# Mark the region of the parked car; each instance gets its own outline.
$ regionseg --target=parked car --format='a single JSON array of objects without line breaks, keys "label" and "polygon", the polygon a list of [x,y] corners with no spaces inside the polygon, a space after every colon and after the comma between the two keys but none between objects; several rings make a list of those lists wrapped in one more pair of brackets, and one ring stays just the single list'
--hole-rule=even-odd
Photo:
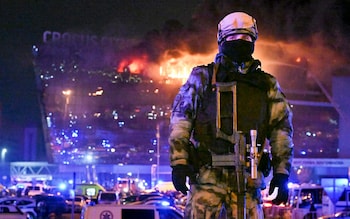
[{"label": "parked car", "polygon": [[43,185],[37,185],[35,186],[29,186],[24,190],[24,194],[31,197],[31,196],[43,194],[45,193]]},{"label": "parked car", "polygon": [[61,215],[64,213],[68,212],[68,210],[66,202],[64,198],[60,196],[50,195],[37,195],[32,197],[35,200],[36,204],[36,209],[35,207],[36,212],[40,215],[48,215],[52,213],[56,214],[57,215]]},{"label": "parked car", "polygon": [[119,205],[101,204],[92,206],[88,206],[84,208],[81,214],[81,219],[109,218],[128,219],[142,218],[143,219],[183,219],[183,213],[174,208],[169,206],[165,207],[166,206],[146,205]]},{"label": "parked car", "polygon": [[167,196],[151,196],[139,201],[132,202],[127,204],[132,205],[142,204],[146,205],[154,205],[169,206],[176,207],[175,202],[176,201],[172,198]]},{"label": "parked car", "polygon": [[36,210],[35,212],[36,204],[35,200],[27,197],[5,197],[0,199],[0,205],[14,205],[20,208],[22,212],[27,213],[27,218],[30,219],[34,219],[38,217]]},{"label": "parked car", "polygon": [[27,214],[21,211],[19,207],[12,205],[0,205],[0,218],[3,219],[27,219]]},{"label": "parked car", "polygon": [[73,198],[67,198],[66,200],[67,208],[68,212],[71,212],[73,207],[73,203],[74,204],[74,212],[81,212],[84,206],[85,207],[87,204],[86,199],[82,196],[77,195],[77,196],[74,197],[74,202],[73,202]]},{"label": "parked car", "polygon": [[122,204],[126,204],[140,201],[143,201],[151,197],[163,197],[163,194],[157,192],[153,193],[154,192],[150,193],[146,193],[138,195],[133,195],[123,198],[122,198],[121,202]]}]

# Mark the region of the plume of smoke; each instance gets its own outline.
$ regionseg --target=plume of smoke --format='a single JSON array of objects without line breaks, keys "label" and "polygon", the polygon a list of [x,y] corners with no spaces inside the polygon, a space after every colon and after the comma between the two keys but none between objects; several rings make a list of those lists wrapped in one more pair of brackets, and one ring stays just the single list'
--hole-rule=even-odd
[{"label": "plume of smoke", "polygon": [[[234,11],[244,11],[256,18],[258,24],[259,36],[257,43],[269,43],[270,47],[277,47],[277,49],[267,49],[270,54],[273,50],[277,53],[267,55],[279,62],[290,62],[291,57],[304,57],[308,62],[308,69],[325,81],[338,68],[346,65],[350,57],[350,45],[346,43],[349,39],[348,34],[350,29],[346,21],[346,10],[349,6],[347,1],[331,0],[327,1],[307,0],[291,0],[277,1],[263,0],[259,1],[249,0],[203,0],[195,9],[189,22],[184,24],[177,20],[166,20],[161,28],[149,30],[142,39],[126,39],[121,42],[119,47],[98,47],[94,48],[90,46],[82,47],[75,54],[84,68],[104,69],[109,66],[115,67],[121,62],[134,57],[143,57],[150,69],[166,60],[181,57],[186,50],[187,54],[200,55],[216,54],[217,48],[216,35],[218,22],[227,14]],[[120,22],[114,20],[112,24],[106,24],[105,30],[111,28],[108,34],[115,34],[120,35],[120,30],[124,28]],[[280,56],[281,52],[288,55]]]},{"label": "plume of smoke", "polygon": [[[257,42],[268,42],[278,47],[285,53],[290,55],[285,56],[285,60],[276,60],[282,62],[290,62],[291,57],[302,57],[308,61],[308,70],[327,83],[329,78],[339,67],[347,64],[350,57],[348,39],[349,26],[344,22],[344,18],[346,11],[342,1],[333,0],[320,2],[316,0],[296,0],[274,1],[264,0],[260,1],[248,0],[204,0],[195,10],[189,23],[185,26],[175,21],[166,21],[162,30],[150,32],[141,44],[146,54],[151,54],[150,61],[159,62],[165,57],[173,56],[175,57],[179,55],[179,50],[186,50],[192,54],[209,54],[217,50],[216,35],[218,22],[227,14],[234,11],[244,11],[250,14],[257,19],[259,32],[259,38]],[[275,58],[282,59],[276,53]]]}]

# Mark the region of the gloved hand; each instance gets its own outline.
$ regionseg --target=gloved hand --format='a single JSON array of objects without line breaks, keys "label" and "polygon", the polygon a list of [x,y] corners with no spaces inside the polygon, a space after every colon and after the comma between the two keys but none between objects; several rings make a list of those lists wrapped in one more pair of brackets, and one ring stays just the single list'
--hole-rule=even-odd
[{"label": "gloved hand", "polygon": [[288,199],[289,192],[288,187],[288,178],[289,176],[285,174],[275,174],[270,182],[269,195],[271,195],[276,187],[278,187],[278,193],[275,199],[271,201],[273,202],[271,203],[278,205],[282,203],[287,203]]},{"label": "gloved hand", "polygon": [[185,195],[186,195],[188,190],[189,190],[186,185],[186,177],[188,177],[190,178],[190,182],[194,183],[196,181],[195,176],[195,174],[192,166],[188,165],[177,165],[172,167],[172,181],[174,186],[176,190],[181,192]]}]

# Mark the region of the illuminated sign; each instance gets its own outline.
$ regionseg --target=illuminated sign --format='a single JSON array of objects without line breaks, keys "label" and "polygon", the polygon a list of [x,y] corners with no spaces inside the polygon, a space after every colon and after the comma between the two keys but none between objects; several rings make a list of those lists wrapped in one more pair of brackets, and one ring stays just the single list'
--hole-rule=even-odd
[{"label": "illuminated sign", "polygon": [[43,36],[43,43],[56,42],[71,43],[81,45],[116,45],[120,43],[121,43],[121,39],[120,39],[113,37],[105,37],[107,36],[100,37],[96,35],[82,34],[67,32],[62,33],[53,31],[46,30],[48,31],[44,31]]},{"label": "illuminated sign", "polygon": [[315,167],[349,167],[350,165],[350,159],[332,159],[314,158],[303,159],[301,158],[293,158],[293,166]]}]

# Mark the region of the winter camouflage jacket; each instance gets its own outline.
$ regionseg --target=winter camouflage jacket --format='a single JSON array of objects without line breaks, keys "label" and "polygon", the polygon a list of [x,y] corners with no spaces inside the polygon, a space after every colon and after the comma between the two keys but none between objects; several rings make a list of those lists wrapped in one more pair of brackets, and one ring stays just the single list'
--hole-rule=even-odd
[{"label": "winter camouflage jacket", "polygon": [[[274,173],[290,174],[292,158],[293,158],[293,145],[292,138],[293,134],[292,119],[292,114],[291,109],[274,76],[261,71],[259,60],[253,60],[245,64],[244,68],[237,67],[233,64],[226,61],[224,57],[217,56],[215,66],[225,66],[228,72],[233,70],[242,74],[247,74],[251,72],[258,72],[260,78],[263,77],[267,82],[266,96],[267,96],[269,111],[266,137],[271,147],[272,165]],[[181,164],[186,165],[192,162],[189,159],[189,143],[190,139],[193,141],[193,131],[197,117],[199,113],[199,109],[203,104],[205,92],[212,83],[210,73],[211,64],[206,66],[198,66],[193,69],[186,83],[180,89],[173,103],[172,113],[170,121],[170,133],[169,137],[170,151],[170,165],[173,166]],[[196,144],[199,142],[194,142]]]}]

